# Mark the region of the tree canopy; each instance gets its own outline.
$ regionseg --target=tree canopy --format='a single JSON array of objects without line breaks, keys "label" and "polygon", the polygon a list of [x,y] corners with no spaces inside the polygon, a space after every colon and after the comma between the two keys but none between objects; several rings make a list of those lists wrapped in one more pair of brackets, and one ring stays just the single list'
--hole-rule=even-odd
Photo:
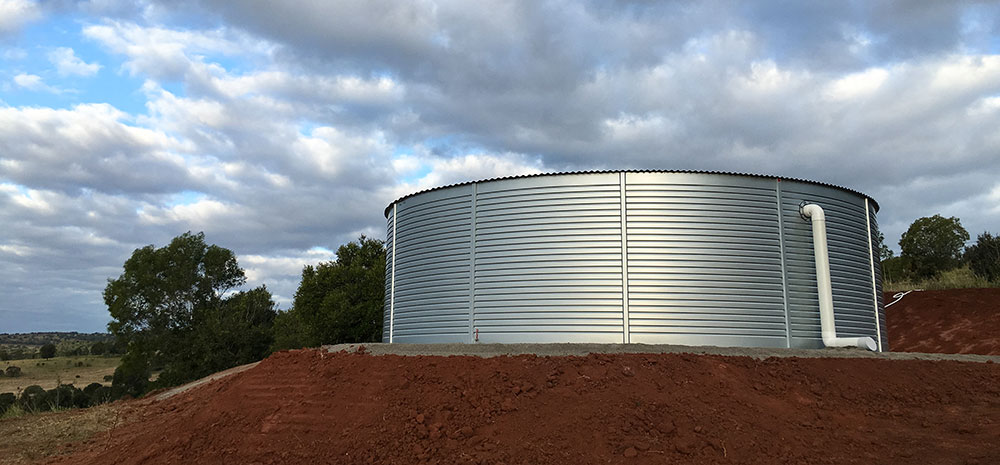
[{"label": "tree canopy", "polygon": [[247,282],[232,250],[205,243],[203,233],[193,234],[189,232],[174,238],[166,247],[156,248],[151,245],[136,250],[125,263],[123,275],[109,281],[103,295],[112,318],[108,326],[117,343],[127,347],[122,362],[115,374],[114,385],[133,395],[142,394],[147,388],[149,373],[154,369],[163,369],[157,380],[157,387],[178,384],[233,366],[262,358],[271,342],[269,329],[276,313],[270,293],[263,287],[226,297],[228,292]]},{"label": "tree canopy", "polygon": [[930,217],[923,217],[914,221],[900,239],[901,255],[908,265],[913,276],[920,278],[926,278],[935,276],[944,271],[952,269],[961,264],[965,242],[969,240],[969,234],[961,225],[960,220],[955,217],[945,218],[940,215],[935,215]]},{"label": "tree canopy", "polygon": [[57,349],[56,345],[51,343],[47,343],[40,347],[40,357],[47,359],[55,357]]},{"label": "tree canopy", "polygon": [[987,231],[977,237],[977,242],[966,250],[965,257],[969,265],[972,272],[976,275],[990,282],[1000,282],[1000,236],[994,236]]},{"label": "tree canopy", "polygon": [[336,261],[303,267],[301,283],[295,294],[292,310],[280,314],[276,323],[276,343],[275,348],[279,349],[337,343],[354,342],[375,342],[381,340],[385,283],[386,257],[383,241],[362,237],[358,240],[338,247]]}]

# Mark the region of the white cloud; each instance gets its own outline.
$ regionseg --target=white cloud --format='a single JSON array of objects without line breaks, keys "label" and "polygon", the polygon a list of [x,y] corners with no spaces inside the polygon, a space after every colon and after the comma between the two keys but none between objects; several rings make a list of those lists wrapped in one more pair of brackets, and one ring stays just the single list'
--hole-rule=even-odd
[{"label": "white cloud", "polygon": [[34,107],[0,107],[0,144],[5,148],[0,154],[0,161],[4,167],[0,180],[6,179],[33,188],[72,192],[84,188],[102,192],[126,192],[134,194],[160,192],[188,185],[192,181],[185,176],[186,170],[183,160],[170,155],[170,151],[184,148],[181,143],[161,132],[131,125],[126,114],[107,104],[85,104],[62,110]]},{"label": "white cloud", "polygon": [[83,30],[84,36],[99,42],[112,51],[129,57],[123,67],[133,76],[145,75],[157,79],[183,80],[191,74],[209,74],[222,68],[205,65],[201,59],[191,59],[194,55],[219,54],[227,56],[267,56],[271,49],[266,42],[254,39],[237,31],[224,28],[200,31],[174,30],[163,27],[144,27],[130,22],[106,21],[105,24],[85,26]]},{"label": "white cloud", "polygon": [[101,65],[97,63],[87,63],[76,56],[73,49],[68,47],[58,47],[48,53],[48,59],[56,68],[59,74],[63,76],[68,76],[72,75],[79,76],[93,76],[100,70]]},{"label": "white cloud", "polygon": [[27,51],[22,48],[15,47],[11,47],[5,49],[2,54],[3,59],[12,61],[25,59],[28,55]]},{"label": "white cloud", "polygon": [[48,85],[41,76],[28,73],[19,73],[14,76],[12,80],[18,87],[35,92],[43,92],[55,94],[77,93],[77,91],[73,89],[66,89],[54,86]]},{"label": "white cloud", "polygon": [[889,77],[889,73],[886,69],[880,68],[873,68],[857,73],[853,73],[838,79],[827,85],[824,94],[829,98],[833,100],[848,100],[858,98],[863,98],[871,95],[877,91],[886,81]]},{"label": "white cloud", "polygon": [[412,182],[402,182],[396,185],[395,193],[397,197],[421,190],[451,184],[505,176],[511,176],[542,173],[546,170],[540,161],[516,153],[468,153],[460,156],[440,157],[418,149],[418,155],[403,158],[399,165],[413,170],[413,159],[419,160],[419,165],[428,172]]},{"label": "white cloud", "polygon": [[44,91],[57,93],[57,90],[45,84],[40,76],[32,74],[20,73],[15,75],[13,79],[14,83],[23,88],[34,91]]},{"label": "white cloud", "polygon": [[18,33],[25,24],[40,18],[41,13],[37,3],[31,0],[0,0],[0,36]]}]

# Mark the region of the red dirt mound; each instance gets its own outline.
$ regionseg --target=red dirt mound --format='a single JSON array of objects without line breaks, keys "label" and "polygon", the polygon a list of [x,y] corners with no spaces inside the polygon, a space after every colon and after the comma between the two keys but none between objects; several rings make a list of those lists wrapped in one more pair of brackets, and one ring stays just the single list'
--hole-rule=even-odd
[{"label": "red dirt mound", "polygon": [[[886,309],[886,320],[890,349],[894,352],[960,353],[965,354],[1000,355],[1000,289],[961,289],[911,292],[896,303]],[[892,293],[885,293],[885,303],[893,302]]]},{"label": "red dirt mound", "polygon": [[777,463],[848,464],[1000,463],[1000,364],[866,359],[758,359],[704,355],[628,354],[575,357],[403,357],[311,351],[280,352],[248,370],[132,411],[117,429],[97,437],[77,453],[52,460],[60,464],[424,464],[652,464],[675,463],[773,464]]}]

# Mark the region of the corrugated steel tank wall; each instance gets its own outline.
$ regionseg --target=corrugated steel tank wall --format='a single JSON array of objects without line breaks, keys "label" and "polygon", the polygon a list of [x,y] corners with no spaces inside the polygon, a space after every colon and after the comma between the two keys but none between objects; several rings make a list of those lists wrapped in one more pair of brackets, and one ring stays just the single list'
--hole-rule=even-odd
[{"label": "corrugated steel tank wall", "polygon": [[888,350],[881,294],[881,272],[874,243],[878,235],[874,202],[854,191],[803,181],[733,174],[678,172],[600,172],[545,175],[489,180],[431,190],[403,198],[387,208],[387,279],[383,341],[399,343],[463,342],[608,342],[775,347],[822,347],[810,222],[798,214],[801,202],[817,203],[826,213],[837,336],[873,336],[879,341],[881,350]]}]

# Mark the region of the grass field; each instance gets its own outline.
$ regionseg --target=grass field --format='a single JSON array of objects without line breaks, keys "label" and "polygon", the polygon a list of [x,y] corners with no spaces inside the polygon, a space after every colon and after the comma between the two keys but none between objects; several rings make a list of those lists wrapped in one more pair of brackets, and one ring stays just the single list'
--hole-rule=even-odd
[{"label": "grass field", "polygon": [[55,357],[51,359],[38,359],[16,360],[0,362],[0,370],[5,370],[9,366],[13,365],[21,368],[23,374],[19,377],[0,376],[0,393],[7,392],[17,393],[27,387],[36,384],[45,389],[51,389],[60,384],[72,384],[81,389],[94,382],[110,385],[110,382],[105,382],[103,378],[107,375],[112,375],[121,357],[83,356]]},{"label": "grass field", "polygon": [[72,450],[71,446],[89,438],[96,440],[104,439],[105,436],[92,437],[106,431],[118,424],[118,413],[122,406],[120,402],[104,404],[85,409],[76,409],[44,413],[0,420],[0,446],[0,465],[13,465],[39,462],[48,457]]}]

